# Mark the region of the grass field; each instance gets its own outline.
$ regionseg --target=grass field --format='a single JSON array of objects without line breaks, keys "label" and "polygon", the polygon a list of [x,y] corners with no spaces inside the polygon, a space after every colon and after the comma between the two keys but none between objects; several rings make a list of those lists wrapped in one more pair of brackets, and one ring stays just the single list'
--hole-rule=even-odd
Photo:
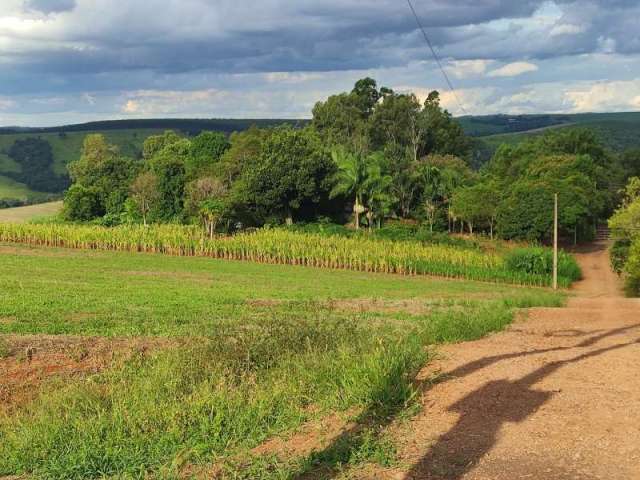
[{"label": "grass field", "polygon": [[34,193],[28,187],[21,183],[16,182],[13,180],[4,176],[0,175],[0,198],[7,198],[25,200],[30,194]]},{"label": "grass field", "polygon": [[[376,425],[409,409],[415,396],[414,375],[431,357],[430,345],[475,338],[508,325],[518,307],[561,305],[564,295],[544,290],[481,283],[184,257],[0,245],[0,385],[0,475],[30,475],[36,478],[189,478],[191,472],[217,472],[221,478],[290,478],[326,466],[346,468],[351,462],[393,462],[393,449],[377,433]],[[335,451],[283,459],[274,452],[259,457],[251,450],[278,434],[285,437],[307,422],[312,422],[340,411],[363,426],[343,441]]]},{"label": "grass field", "polygon": [[62,208],[62,201],[55,201],[57,202],[52,202],[13,208],[0,209],[0,223],[23,223],[42,218],[51,217],[59,213]]}]

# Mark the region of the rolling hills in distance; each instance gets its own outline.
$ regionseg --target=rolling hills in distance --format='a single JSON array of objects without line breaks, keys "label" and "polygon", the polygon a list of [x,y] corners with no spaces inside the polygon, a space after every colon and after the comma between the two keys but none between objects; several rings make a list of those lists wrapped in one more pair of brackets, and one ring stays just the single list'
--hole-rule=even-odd
[{"label": "rolling hills in distance", "polygon": [[[21,168],[9,154],[11,148],[18,139],[39,138],[50,143],[53,159],[52,171],[61,176],[66,172],[66,164],[79,158],[83,140],[88,133],[101,133],[105,135],[109,143],[117,145],[126,156],[139,157],[143,142],[148,136],[161,133],[166,130],[174,130],[190,136],[208,130],[230,133],[247,129],[251,126],[266,127],[286,123],[301,126],[306,124],[306,120],[264,119],[141,119],[102,121],[56,127],[37,128],[21,127],[0,127],[0,199],[18,199],[37,198],[42,192],[35,192],[15,179]],[[538,135],[551,128],[566,128],[577,127],[593,129],[611,150],[620,152],[630,148],[640,147],[640,112],[610,113],[463,116],[457,118],[467,134],[474,138],[474,165],[480,165],[488,160],[501,143],[514,144],[531,135]]]}]

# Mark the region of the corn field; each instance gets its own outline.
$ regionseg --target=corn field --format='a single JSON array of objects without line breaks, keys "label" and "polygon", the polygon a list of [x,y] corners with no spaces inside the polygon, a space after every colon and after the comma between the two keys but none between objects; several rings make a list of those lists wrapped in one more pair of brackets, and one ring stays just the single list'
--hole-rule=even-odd
[{"label": "corn field", "polygon": [[511,271],[505,265],[503,258],[496,254],[471,251],[443,245],[426,245],[416,242],[394,241],[326,236],[275,229],[264,229],[253,232],[209,239],[199,228],[175,225],[102,227],[59,224],[0,224],[0,242],[20,243],[50,247],[156,253],[180,256],[197,256],[268,263],[410,275],[427,275],[529,285],[546,286],[550,284],[550,276]]}]

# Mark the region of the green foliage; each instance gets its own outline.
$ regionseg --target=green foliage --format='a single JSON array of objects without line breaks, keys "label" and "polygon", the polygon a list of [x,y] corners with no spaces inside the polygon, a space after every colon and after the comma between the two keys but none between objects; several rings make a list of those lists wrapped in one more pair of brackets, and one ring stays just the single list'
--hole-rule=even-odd
[{"label": "green foliage", "polygon": [[453,194],[452,203],[452,207],[453,216],[462,220],[468,224],[470,233],[473,233],[474,226],[485,224],[489,224],[491,237],[493,237],[494,227],[500,200],[500,192],[496,183],[489,180],[484,181],[468,187],[460,188]]},{"label": "green foliage", "polygon": [[518,145],[501,147],[487,167],[487,172],[493,176],[504,195],[497,212],[497,229],[505,239],[524,239],[542,241],[549,238],[551,231],[554,192],[559,194],[559,217],[560,233],[575,240],[592,239],[593,225],[609,211],[615,199],[611,185],[615,178],[613,158],[607,154],[591,133],[581,130],[571,131],[551,132]]},{"label": "green foliage", "polygon": [[317,213],[323,201],[327,199],[331,187],[330,183],[335,167],[315,131],[311,129],[295,130],[289,127],[282,127],[272,131],[262,144],[259,158],[255,168],[246,170],[236,194],[240,198],[254,211],[257,219],[263,223],[270,218],[291,221],[294,217],[303,218],[311,213]]},{"label": "green foliage", "polygon": [[194,178],[214,171],[216,166],[225,152],[230,148],[230,144],[226,136],[219,132],[202,132],[191,140],[190,153],[186,160],[186,173],[188,178]]},{"label": "green foliage", "polygon": [[620,207],[609,220],[609,226],[616,240],[610,251],[611,263],[616,272],[624,274],[626,293],[630,296],[640,296],[640,178],[632,177],[625,189],[622,203]]},{"label": "green foliage", "polygon": [[553,193],[547,184],[537,181],[522,179],[512,186],[497,209],[497,225],[500,236],[505,239],[524,239],[533,241],[548,239],[552,231],[553,217]]},{"label": "green foliage", "polygon": [[[134,160],[121,156],[116,146],[108,144],[104,136],[96,134],[86,136],[81,157],[78,161],[69,164],[70,175],[74,183],[65,196],[65,217],[70,220],[85,221],[106,214],[114,218],[118,217],[123,211],[124,203],[129,193],[130,184],[137,174],[139,168]],[[78,202],[83,197],[82,205],[66,205]],[[98,205],[93,206],[95,196]]]},{"label": "green foliage", "polygon": [[610,260],[612,269],[618,274],[622,274],[624,268],[628,261],[631,244],[631,239],[616,239],[610,249]]},{"label": "green foliage", "polygon": [[629,252],[629,256],[625,268],[625,290],[628,295],[634,297],[640,297],[640,237],[636,237],[631,246]]},{"label": "green foliage", "polygon": [[105,209],[100,198],[101,193],[97,187],[86,187],[80,184],[77,184],[70,187],[65,196],[63,212],[63,217],[68,220],[75,221],[89,221],[106,214]]},{"label": "green foliage", "polygon": [[[517,248],[508,253],[505,259],[506,267],[513,271],[539,275],[551,275],[553,272],[553,252],[551,249],[539,247],[531,247],[527,248]],[[582,279],[582,273],[574,257],[560,250],[558,260],[558,277],[566,280],[564,281],[570,283]]]}]

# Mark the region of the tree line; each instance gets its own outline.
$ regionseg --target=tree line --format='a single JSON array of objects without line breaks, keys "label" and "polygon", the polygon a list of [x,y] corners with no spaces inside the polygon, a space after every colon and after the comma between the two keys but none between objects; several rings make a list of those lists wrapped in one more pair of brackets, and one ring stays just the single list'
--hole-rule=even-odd
[{"label": "tree line", "polygon": [[303,126],[255,127],[226,136],[219,132],[203,132],[189,139],[171,131],[146,139],[140,159],[126,158],[100,135],[87,135],[81,158],[68,166],[73,184],[66,194],[64,216],[72,221],[96,221],[111,225],[126,222],[201,222],[210,234],[246,227],[324,220],[352,224],[354,228],[377,228],[390,219],[423,223],[432,231],[481,233],[511,239],[545,240],[551,230],[551,201],[554,192],[560,192],[562,233],[576,240],[592,236],[596,222],[614,208],[616,185],[625,175],[620,159],[603,148],[594,134],[584,130],[563,130],[530,139],[516,146],[501,146],[489,163],[479,170],[471,168],[473,143],[455,119],[441,106],[438,92],[431,92],[422,102],[412,93],[395,92],[367,78],[358,81],[350,92],[338,93],[315,105],[311,122]]}]

